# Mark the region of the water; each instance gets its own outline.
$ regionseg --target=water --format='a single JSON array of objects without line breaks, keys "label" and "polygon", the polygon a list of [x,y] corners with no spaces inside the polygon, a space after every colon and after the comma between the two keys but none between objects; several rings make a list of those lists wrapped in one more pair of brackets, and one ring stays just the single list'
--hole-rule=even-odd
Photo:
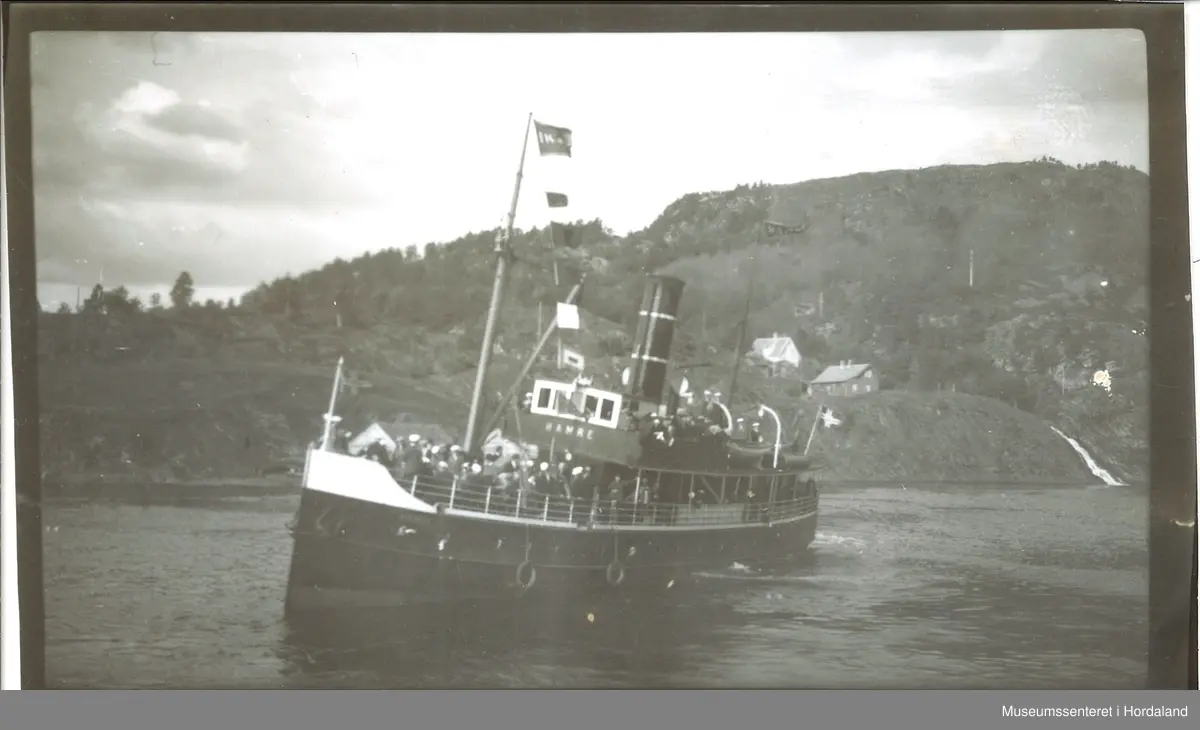
[{"label": "water", "polygon": [[1100,466],[1086,449],[1074,439],[1070,437],[1054,426],[1049,426],[1053,431],[1067,442],[1080,457],[1084,462],[1091,473],[1101,480],[1105,485],[1112,486],[1126,486],[1109,472]]},{"label": "water", "polygon": [[290,544],[284,525],[296,506],[296,497],[225,498],[145,506],[111,499],[52,503],[46,509],[45,559],[48,679],[51,686],[81,688],[734,687],[1058,687],[1139,688],[1145,681],[1148,594],[1146,489],[1130,487],[1014,487],[860,488],[842,486],[826,489],[812,560],[765,574],[738,565],[699,577],[696,585],[656,608],[617,603],[513,610],[498,606],[464,607],[455,612],[343,617],[344,628],[288,626],[281,618]]}]

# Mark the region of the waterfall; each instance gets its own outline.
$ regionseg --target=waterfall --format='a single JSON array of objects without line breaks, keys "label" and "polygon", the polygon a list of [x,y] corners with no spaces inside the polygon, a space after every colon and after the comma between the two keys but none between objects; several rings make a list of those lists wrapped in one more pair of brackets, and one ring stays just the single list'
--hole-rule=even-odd
[{"label": "waterfall", "polygon": [[1050,428],[1070,445],[1082,459],[1089,470],[1098,478],[1104,482],[1107,486],[1127,486],[1102,467],[1098,465],[1087,450],[1074,439],[1068,436],[1056,427],[1051,424]]}]

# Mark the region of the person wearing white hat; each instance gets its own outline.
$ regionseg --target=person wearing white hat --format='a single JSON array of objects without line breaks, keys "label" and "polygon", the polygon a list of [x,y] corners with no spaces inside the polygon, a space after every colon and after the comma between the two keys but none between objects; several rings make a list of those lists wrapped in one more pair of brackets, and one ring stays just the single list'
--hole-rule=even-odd
[{"label": "person wearing white hat", "polygon": [[547,462],[540,462],[536,472],[530,475],[529,480],[531,487],[535,492],[542,493],[547,493],[551,481],[550,466]]},{"label": "person wearing white hat", "polygon": [[462,452],[461,446],[454,444],[448,448],[448,461],[456,468],[465,467],[465,456]]},{"label": "person wearing white hat", "polygon": [[584,470],[583,466],[575,466],[563,479],[564,490],[568,499],[573,498],[575,493],[575,485],[582,477]]},{"label": "person wearing white hat", "polygon": [[756,421],[752,423],[748,440],[754,444],[761,444],[764,440],[760,430],[760,423]]}]

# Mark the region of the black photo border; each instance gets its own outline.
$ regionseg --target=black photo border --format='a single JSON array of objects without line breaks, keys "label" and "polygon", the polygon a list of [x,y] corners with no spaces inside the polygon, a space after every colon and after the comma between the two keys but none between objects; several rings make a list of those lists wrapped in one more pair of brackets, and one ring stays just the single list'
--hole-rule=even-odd
[{"label": "black photo border", "polygon": [[59,3],[4,3],[7,182],[15,411],[22,686],[27,689],[46,688],[37,355],[37,311],[33,214],[30,95],[30,33],[49,30],[128,31],[385,32],[649,32],[1008,30],[1091,28],[1136,28],[1144,32],[1148,51],[1151,205],[1150,297],[1151,415],[1150,525],[1150,620],[1148,689],[1179,689],[1196,685],[1196,442],[1188,224],[1188,183],[1185,147],[1183,4],[1101,3],[910,4],[906,3],[735,6],[715,4],[474,4],[439,3],[404,5],[334,3],[291,4],[255,2],[241,4]]}]

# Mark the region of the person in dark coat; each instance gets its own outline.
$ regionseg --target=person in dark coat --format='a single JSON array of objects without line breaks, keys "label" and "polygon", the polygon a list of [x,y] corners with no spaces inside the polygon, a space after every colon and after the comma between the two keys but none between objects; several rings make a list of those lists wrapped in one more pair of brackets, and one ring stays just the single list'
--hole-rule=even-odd
[{"label": "person in dark coat", "polygon": [[421,466],[424,466],[425,461],[425,457],[421,455],[421,449],[416,444],[412,444],[406,449],[404,449],[404,454],[401,459],[406,477],[410,477],[421,472]]},{"label": "person in dark coat", "polygon": [[389,468],[393,465],[393,459],[386,446],[378,440],[368,445],[365,451],[366,457],[379,463]]}]

